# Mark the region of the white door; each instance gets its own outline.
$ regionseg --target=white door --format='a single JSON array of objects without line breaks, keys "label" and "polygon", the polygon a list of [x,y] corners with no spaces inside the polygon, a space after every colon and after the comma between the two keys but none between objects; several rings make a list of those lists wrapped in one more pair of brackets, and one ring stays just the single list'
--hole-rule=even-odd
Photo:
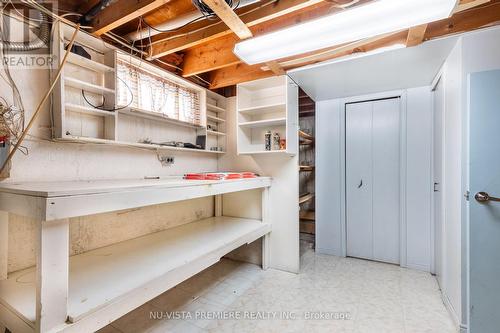
[{"label": "white door", "polygon": [[441,288],[443,288],[443,250],[444,232],[442,198],[443,164],[443,136],[444,132],[443,128],[444,106],[444,84],[442,80],[440,80],[437,85],[434,92],[434,142],[433,163],[434,185],[434,242],[435,253],[434,256],[434,272]]},{"label": "white door", "polygon": [[469,333],[497,333],[500,329],[500,318],[499,314],[500,292],[499,284],[500,278],[500,157],[498,146],[500,140],[500,70],[471,74],[469,81],[470,109],[470,171],[470,193],[469,251],[470,259],[469,268],[470,282]]},{"label": "white door", "polygon": [[400,98],[389,99],[349,104],[346,105],[346,211],[347,233],[347,256],[363,258],[392,263],[399,263],[400,257],[400,225],[399,221],[400,205]]}]

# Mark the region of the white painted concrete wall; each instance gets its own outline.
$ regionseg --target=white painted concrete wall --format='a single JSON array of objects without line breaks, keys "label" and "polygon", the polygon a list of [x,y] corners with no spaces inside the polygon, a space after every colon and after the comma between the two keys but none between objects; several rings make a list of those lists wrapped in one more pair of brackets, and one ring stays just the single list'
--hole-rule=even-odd
[{"label": "white painted concrete wall", "polygon": [[[250,171],[272,177],[273,181],[270,193],[271,208],[270,213],[273,225],[273,230],[270,237],[271,244],[270,255],[270,267],[278,269],[298,273],[299,269],[299,207],[298,203],[299,189],[298,155],[290,156],[267,155],[263,156],[256,155],[252,156],[237,155],[237,149],[235,140],[228,140],[227,154],[219,158],[219,170]],[[228,109],[226,121],[226,126],[229,138],[234,138],[236,131],[236,98],[228,98]]]},{"label": "white painted concrete wall", "polygon": [[[407,193],[406,203],[407,235],[406,262],[409,267],[430,271],[431,262],[431,159],[432,101],[429,87],[407,89],[407,164],[408,164],[406,181]],[[341,176],[343,160],[341,152],[344,148],[341,143],[342,109],[341,101],[337,99],[317,102],[316,107],[316,148],[316,177],[317,190],[316,194],[317,228],[316,246],[318,252],[336,255],[342,255],[343,240],[342,236],[341,205]]]},{"label": "white painted concrete wall", "polygon": [[[181,175],[186,172],[217,171],[217,157],[211,155],[187,153],[173,153],[168,155],[175,156],[175,165],[171,167],[162,167],[154,151],[126,148],[107,147],[100,145],[57,143],[47,141],[50,137],[49,105],[46,105],[37,122],[30,133],[32,135],[23,143],[29,150],[28,156],[18,152],[13,160],[10,178],[5,182],[63,180],[109,179],[140,178],[147,176],[158,176]],[[187,203],[185,202],[143,208],[135,211],[98,215],[74,219],[71,224],[71,254],[75,254],[123,240],[128,238],[132,238],[171,227],[179,223],[187,223],[201,218],[213,216],[213,198],[209,197]],[[34,222],[11,214],[9,225],[9,271],[13,271],[34,265]],[[20,90],[28,119],[49,87],[48,70],[12,70],[12,75]],[[0,95],[10,102],[12,98],[12,90],[0,79]]]}]

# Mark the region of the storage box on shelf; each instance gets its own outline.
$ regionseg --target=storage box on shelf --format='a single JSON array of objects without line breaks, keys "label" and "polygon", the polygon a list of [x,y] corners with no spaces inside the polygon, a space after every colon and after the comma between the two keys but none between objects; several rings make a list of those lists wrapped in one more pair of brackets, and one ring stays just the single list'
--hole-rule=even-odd
[{"label": "storage box on shelf", "polygon": [[[298,151],[298,86],[286,76],[280,76],[238,84],[237,89],[237,140],[238,154],[286,154],[295,155]],[[273,142],[276,133],[285,142],[284,149],[279,148]],[[265,137],[270,131],[271,135],[271,150],[266,150]]]},{"label": "storage box on shelf", "polygon": [[[110,45],[80,30],[75,40],[75,45],[85,51],[79,54],[71,53],[53,94],[55,127],[54,139],[82,143],[94,143],[157,150],[166,150],[220,154],[224,154],[226,145],[225,130],[225,118],[226,98],[205,89],[149,63],[124,53]],[[201,114],[201,125],[196,125],[170,118],[164,114],[132,107],[117,106],[117,93],[118,77],[117,62],[118,58],[158,76],[163,77],[198,92]],[[57,23],[54,28],[55,40],[52,47],[53,53],[58,59],[62,59],[75,28],[62,23]],[[203,149],[193,149],[173,145],[174,142],[200,143],[200,139],[203,144]],[[53,73],[57,72],[57,66],[53,67]],[[205,102],[209,95],[210,103]]]}]

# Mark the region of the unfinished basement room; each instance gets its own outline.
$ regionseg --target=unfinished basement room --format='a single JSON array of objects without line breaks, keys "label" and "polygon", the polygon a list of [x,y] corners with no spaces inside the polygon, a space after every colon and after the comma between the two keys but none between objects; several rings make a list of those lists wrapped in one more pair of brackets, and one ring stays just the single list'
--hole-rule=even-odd
[{"label": "unfinished basement room", "polygon": [[0,333],[500,333],[500,0],[5,0],[0,2]]}]

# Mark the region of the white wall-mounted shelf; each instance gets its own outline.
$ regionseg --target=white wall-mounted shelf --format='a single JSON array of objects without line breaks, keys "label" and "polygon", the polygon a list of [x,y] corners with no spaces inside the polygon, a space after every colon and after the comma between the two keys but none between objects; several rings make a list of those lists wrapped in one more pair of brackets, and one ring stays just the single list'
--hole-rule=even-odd
[{"label": "white wall-mounted shelf", "polygon": [[109,66],[98,62],[73,53],[69,53],[68,60],[71,63],[88,69],[96,72],[105,73],[110,73],[115,71],[114,67]]},{"label": "white wall-mounted shelf", "polygon": [[[239,84],[237,87],[237,151],[239,155],[268,154],[273,153],[294,155],[298,153],[298,86],[286,76],[278,76]],[[279,134],[280,139],[286,139],[286,149],[266,151],[265,142],[265,136],[267,132],[271,132],[272,136],[271,144],[272,148],[275,148],[272,141],[275,134]]]},{"label": "white wall-mounted shelf", "polygon": [[210,121],[217,123],[223,123],[227,121],[225,119],[213,116],[207,114],[207,120]]},{"label": "white wall-mounted shelf", "polygon": [[207,134],[209,135],[222,136],[226,136],[226,133],[216,131],[208,130],[207,129]]},{"label": "white wall-mounted shelf", "polygon": [[78,89],[97,94],[114,94],[116,90],[108,88],[107,88],[103,86],[97,85],[81,80],[67,76],[64,77],[66,86],[72,87]]},{"label": "white wall-mounted shelf", "polygon": [[277,103],[275,104],[265,105],[253,107],[250,107],[239,109],[239,112],[242,113],[254,115],[262,114],[266,114],[280,112],[286,112],[286,103]]},{"label": "white wall-mounted shelf", "polygon": [[226,109],[220,106],[208,103],[207,104],[207,109],[218,113],[222,113],[226,112]]},{"label": "white wall-mounted shelf", "polygon": [[66,103],[65,106],[65,110],[67,111],[84,114],[91,115],[109,117],[115,117],[115,112],[113,111],[108,111],[97,109],[92,107],[88,107],[80,105],[68,103]]},{"label": "white wall-mounted shelf", "polygon": [[280,118],[276,119],[268,119],[255,121],[245,122],[239,123],[240,128],[250,128],[267,127],[286,126],[286,118]]},{"label": "white wall-mounted shelf", "polygon": [[[66,141],[101,144],[183,152],[195,152],[217,154],[223,154],[226,149],[225,126],[226,98],[208,90],[143,60],[123,53],[111,45],[83,31],[79,31],[74,42],[83,47],[91,59],[73,53],[69,53],[68,60],[53,93],[55,124],[54,139]],[[168,79],[197,93],[200,107],[199,125],[170,118],[163,114],[132,107],[121,108],[118,104],[118,78],[117,61],[125,61],[132,66],[137,66],[151,74]],[[52,52],[60,62],[75,28],[60,22],[54,25],[54,41],[61,41],[52,44]],[[160,145],[164,142],[181,142],[201,145],[204,149],[194,149]],[[103,109],[117,110],[110,112],[89,105],[99,105],[104,104]],[[82,91],[87,93],[88,104],[82,97]],[[54,75],[58,69],[56,64],[51,74]],[[212,132],[207,132],[208,123]],[[147,144],[142,142],[153,142],[158,144]]]}]

